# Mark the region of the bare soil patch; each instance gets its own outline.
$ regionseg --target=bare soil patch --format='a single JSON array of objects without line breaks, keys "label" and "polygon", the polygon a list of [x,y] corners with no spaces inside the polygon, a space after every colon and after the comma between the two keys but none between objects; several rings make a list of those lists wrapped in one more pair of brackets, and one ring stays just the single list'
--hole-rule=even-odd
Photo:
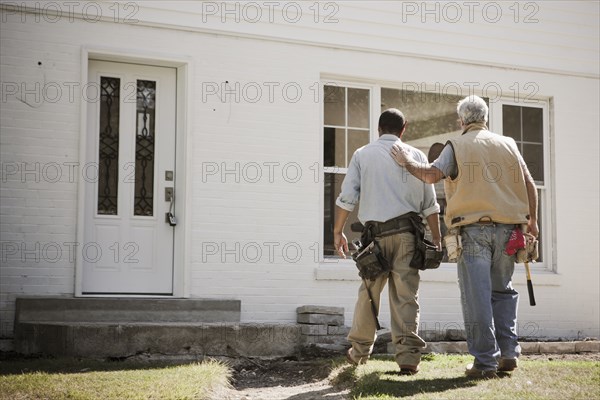
[{"label": "bare soil patch", "polygon": [[228,399],[235,400],[255,400],[290,399],[294,400],[331,399],[339,400],[346,399],[347,390],[342,388],[336,388],[331,385],[328,378],[333,367],[333,361],[329,359],[295,360],[291,359],[269,360],[253,360],[234,367],[232,382],[233,388],[228,394]]},{"label": "bare soil patch", "polygon": [[[348,399],[349,389],[335,386],[329,381],[329,376],[334,366],[333,358],[320,358],[300,360],[290,359],[268,360],[250,360],[233,367],[233,377],[232,381],[233,389],[228,392],[226,398],[232,400],[272,400],[276,399],[301,400],[333,399],[337,400]],[[530,360],[564,361],[571,360],[585,360],[600,361],[600,353],[588,353],[584,354],[553,354],[525,355],[521,357],[521,363]],[[340,361],[337,356],[338,366]]]}]

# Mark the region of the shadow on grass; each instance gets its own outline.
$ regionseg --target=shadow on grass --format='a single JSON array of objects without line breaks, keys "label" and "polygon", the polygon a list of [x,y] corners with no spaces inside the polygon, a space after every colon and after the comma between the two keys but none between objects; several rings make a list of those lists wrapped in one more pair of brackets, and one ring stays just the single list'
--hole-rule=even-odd
[{"label": "shadow on grass", "polygon": [[423,379],[414,379],[398,380],[399,372],[373,372],[362,377],[357,383],[355,387],[352,391],[354,395],[369,396],[378,396],[385,395],[401,397],[416,395],[422,393],[439,393],[460,388],[473,387],[477,385],[477,381],[466,377],[439,378]]}]

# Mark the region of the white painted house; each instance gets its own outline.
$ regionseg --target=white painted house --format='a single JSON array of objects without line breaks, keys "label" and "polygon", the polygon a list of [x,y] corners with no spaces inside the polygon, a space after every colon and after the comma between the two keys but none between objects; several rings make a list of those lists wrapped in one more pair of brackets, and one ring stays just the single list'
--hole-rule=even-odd
[{"label": "white painted house", "polygon": [[[330,257],[333,204],[353,150],[377,138],[377,120],[382,108],[397,107],[404,111],[410,124],[405,140],[425,149],[456,134],[455,101],[474,92],[490,101],[490,130],[515,137],[539,187],[542,258],[532,269],[537,306],[528,305],[523,265],[517,266],[514,281],[522,295],[519,308],[521,336],[577,338],[600,336],[599,209],[600,11],[598,1],[526,2],[263,1],[247,2],[143,1],[1,1],[0,45],[2,181],[0,195],[1,246],[0,293],[1,338],[12,338],[16,297],[26,295],[95,297],[240,299],[242,322],[294,323],[298,306],[312,304],[345,307],[346,324],[350,325],[359,281],[353,262]],[[423,272],[420,296],[422,329],[443,330],[462,326],[455,264],[445,263],[439,270]],[[382,303],[382,321],[390,319],[386,294]],[[169,223],[168,212],[176,218],[176,226]]]}]

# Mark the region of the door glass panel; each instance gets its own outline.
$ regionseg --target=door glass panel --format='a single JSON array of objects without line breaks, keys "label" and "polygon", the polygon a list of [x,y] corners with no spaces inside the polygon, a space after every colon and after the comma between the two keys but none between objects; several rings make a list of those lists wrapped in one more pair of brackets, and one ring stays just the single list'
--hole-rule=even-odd
[{"label": "door glass panel", "polygon": [[155,111],[156,81],[138,80],[137,85],[136,131],[135,170],[135,185],[134,208],[134,215],[139,216],[153,216],[154,167],[155,147]]},{"label": "door glass panel", "polygon": [[119,128],[120,100],[120,78],[101,77],[100,92],[99,143],[99,154],[97,198],[97,213],[101,215],[117,215],[118,211],[118,190],[119,170],[118,166],[119,160]]}]

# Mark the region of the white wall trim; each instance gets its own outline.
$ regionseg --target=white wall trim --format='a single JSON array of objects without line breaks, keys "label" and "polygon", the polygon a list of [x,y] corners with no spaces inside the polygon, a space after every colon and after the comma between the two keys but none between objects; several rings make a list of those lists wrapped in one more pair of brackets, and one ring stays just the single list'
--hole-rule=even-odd
[{"label": "white wall trim", "polygon": [[[160,22],[136,20],[134,25],[139,26],[184,31],[231,37],[261,40],[284,43],[313,46],[332,49],[397,56],[433,61],[447,62],[453,64],[458,63],[468,65],[525,72],[529,72],[596,79],[600,79],[600,74],[576,72],[558,69],[518,66],[513,64],[493,63],[487,63],[483,61],[476,61],[451,57],[418,54],[414,53],[390,50],[376,49],[365,47],[317,42],[313,41],[278,37],[273,36],[231,31],[220,29],[211,29],[198,26],[183,26]],[[23,3],[19,3],[19,12],[38,13],[34,5]],[[98,22],[116,23],[110,13],[100,15]],[[13,11],[14,3],[0,4],[0,9],[9,11]],[[51,9],[45,9],[44,13],[49,16],[58,16],[57,12]],[[83,20],[84,16],[80,13],[74,12],[70,17]]]},{"label": "white wall trim", "polygon": [[[176,167],[175,180],[176,186],[175,206],[178,224],[175,230],[173,292],[172,297],[190,297],[189,279],[185,279],[190,270],[191,255],[189,254],[191,225],[187,216],[191,214],[192,196],[190,171],[192,166],[191,125],[190,119],[193,115],[192,94],[193,61],[192,57],[119,48],[90,46],[83,46],[81,50],[81,88],[88,83],[88,63],[90,59],[115,62],[136,63],[147,65],[177,68],[176,117]],[[81,179],[78,184],[77,243],[84,243],[85,183]],[[86,163],[87,129],[87,108],[82,100],[80,108],[79,163]],[[82,252],[78,250],[75,267],[75,283],[74,292],[75,296],[82,296],[83,266]]]},{"label": "white wall trim", "polygon": [[[315,279],[319,281],[353,281],[360,282],[361,278],[358,276],[358,272],[352,260],[339,260],[339,262],[323,263],[319,264],[315,269]],[[457,278],[456,264],[447,263],[443,263],[439,268],[434,270],[420,271],[421,282],[427,282],[448,283],[457,284]],[[546,270],[539,270],[533,275],[532,279],[534,286],[561,286],[563,282],[562,275]],[[515,270],[512,281],[514,285],[519,286],[526,285],[526,274],[522,264],[515,264]]]},{"label": "white wall trim", "polygon": [[[85,200],[85,182],[80,176],[77,187],[78,204],[77,215],[76,238],[76,243],[82,244],[84,240]],[[80,126],[78,138],[79,138],[79,160],[80,166],[86,159],[87,135],[83,133],[87,131],[87,108],[83,99],[81,99],[80,108]],[[81,251],[77,251],[75,261],[74,296],[82,296],[83,274],[83,255]],[[80,87],[83,87],[88,81],[88,61],[89,59],[87,50],[82,47],[81,56]]]}]

